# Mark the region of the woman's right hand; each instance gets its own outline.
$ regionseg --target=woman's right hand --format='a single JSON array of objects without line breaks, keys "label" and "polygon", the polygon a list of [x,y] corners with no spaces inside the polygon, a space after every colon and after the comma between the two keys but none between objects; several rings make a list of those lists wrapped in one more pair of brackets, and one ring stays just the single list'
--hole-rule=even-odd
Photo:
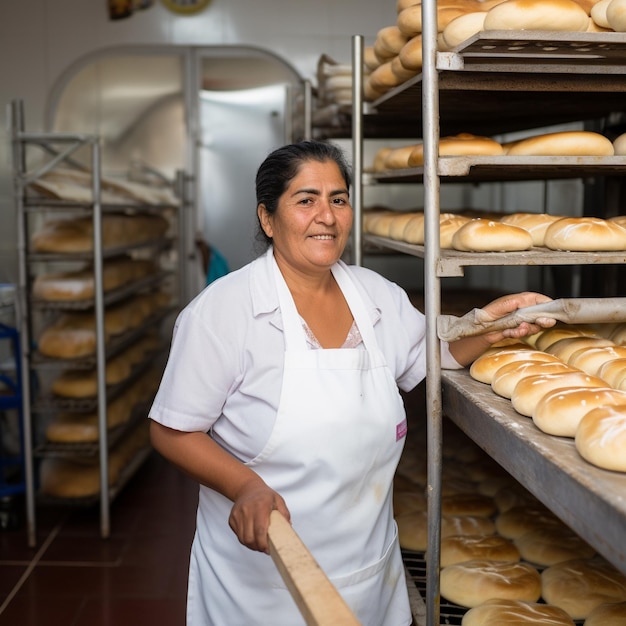
[{"label": "woman's right hand", "polygon": [[269,554],[268,533],[270,514],[272,510],[277,510],[290,522],[290,515],[284,500],[278,493],[268,487],[260,478],[256,477],[245,483],[238,492],[233,505],[229,519],[229,524],[241,543],[251,549]]}]

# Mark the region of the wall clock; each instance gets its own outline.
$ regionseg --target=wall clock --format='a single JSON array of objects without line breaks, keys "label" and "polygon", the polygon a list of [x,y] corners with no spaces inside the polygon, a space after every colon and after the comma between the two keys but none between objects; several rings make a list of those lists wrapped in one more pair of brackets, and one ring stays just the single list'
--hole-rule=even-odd
[{"label": "wall clock", "polygon": [[211,0],[161,0],[162,3],[166,8],[175,13],[189,15],[201,12],[203,10],[210,4]]}]

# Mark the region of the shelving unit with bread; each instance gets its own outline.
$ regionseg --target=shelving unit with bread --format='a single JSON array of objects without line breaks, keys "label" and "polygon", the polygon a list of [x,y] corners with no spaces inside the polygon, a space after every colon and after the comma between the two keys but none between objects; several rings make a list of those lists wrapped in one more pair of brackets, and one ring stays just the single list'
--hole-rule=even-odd
[{"label": "shelving unit with bread", "polygon": [[[183,212],[182,176],[175,189],[102,176],[98,136],[25,132],[21,104],[15,101],[12,108],[14,164],[18,227],[18,239],[23,342],[23,371],[30,372],[24,394],[24,407],[29,545],[36,544],[36,506],[46,504],[81,506],[100,505],[100,535],[106,538],[110,532],[109,504],[149,454],[146,414],[160,378],[167,348],[160,329],[178,308],[182,281],[180,259]],[[74,156],[79,150],[89,154],[89,167],[78,166]]]},{"label": "shelving unit with bread", "polygon": [[[442,418],[444,413],[515,478],[620,571],[626,574],[626,555],[621,538],[626,534],[626,511],[622,497],[626,484],[626,475],[591,467],[576,452],[573,441],[546,435],[483,384],[471,379],[467,371],[441,371],[436,321],[441,312],[441,278],[464,275],[464,268],[479,265],[598,265],[623,264],[626,260],[626,250],[572,252],[536,247],[516,252],[466,252],[439,247],[440,195],[439,184],[624,176],[626,161],[624,156],[438,156],[441,138],[467,132],[488,136],[543,128],[557,124],[595,120],[623,111],[626,103],[626,35],[622,33],[584,33],[536,31],[482,31],[446,53],[437,51],[436,3],[425,0],[422,5],[424,64],[421,73],[370,102],[364,102],[357,78],[354,93],[354,128],[364,130],[353,137],[356,186],[394,182],[421,183],[424,187],[424,209],[426,246],[360,233],[361,241],[424,259],[425,309],[427,320],[427,378],[426,383],[428,435],[428,558],[426,576],[426,624],[439,624],[439,597],[442,443]],[[424,158],[423,166],[366,173],[362,165],[362,144],[369,118],[376,115],[404,129],[423,130]],[[356,73],[363,65],[363,38],[353,37],[353,63]],[[361,228],[363,210],[360,189],[355,204],[355,228]]]}]

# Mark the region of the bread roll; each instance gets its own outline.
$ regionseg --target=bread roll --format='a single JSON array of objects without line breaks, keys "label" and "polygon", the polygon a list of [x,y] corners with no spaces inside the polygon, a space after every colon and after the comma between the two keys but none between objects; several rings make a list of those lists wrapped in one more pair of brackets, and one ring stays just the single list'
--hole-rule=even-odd
[{"label": "bread roll", "polygon": [[[439,156],[498,156],[503,154],[504,152],[501,144],[495,140],[488,137],[478,136],[468,133],[461,133],[454,136],[442,137],[439,142]],[[408,160],[409,166],[414,167],[422,166],[424,162],[423,144],[418,144],[411,153]]]},{"label": "bread roll", "polygon": [[408,162],[409,156],[415,147],[415,144],[407,146],[404,146],[392,149],[386,157],[384,163],[386,169],[403,169],[409,167]]},{"label": "bread roll", "polygon": [[626,359],[614,359],[603,364],[598,371],[598,377],[606,381],[609,386],[617,390],[624,390],[624,382],[626,378]]},{"label": "bread roll", "polygon": [[462,14],[451,21],[443,30],[443,39],[447,47],[451,49],[459,45],[477,33],[483,30],[484,23],[487,13],[483,11]]},{"label": "bread roll", "polygon": [[599,251],[626,250],[626,229],[614,222],[600,218],[588,217],[581,217],[577,218],[563,218],[550,225],[545,232],[544,241],[546,247],[556,250],[579,251]]},{"label": "bread roll", "polygon": [[408,69],[403,66],[399,56],[396,56],[391,59],[391,69],[392,73],[396,76],[400,83],[404,83],[413,77],[417,75],[418,71],[412,69]]},{"label": "bread roll", "polygon": [[405,69],[417,72],[421,71],[423,63],[422,36],[420,35],[415,35],[409,40],[398,54],[398,58],[400,62]]},{"label": "bread roll", "polygon": [[400,31],[397,25],[391,25],[383,28],[378,31],[374,44],[374,53],[381,59],[388,60],[398,55],[403,46],[407,43],[410,37]]},{"label": "bread roll", "polygon": [[460,227],[453,236],[452,244],[454,249],[461,251],[488,252],[521,251],[530,249],[533,244],[531,235],[524,229],[486,219],[476,218]]},{"label": "bread roll", "polygon": [[[398,515],[395,518],[398,528],[398,536],[401,547],[410,550],[424,552],[427,548],[427,524],[428,518],[427,511],[416,511]],[[456,535],[489,535],[495,532],[494,524],[489,518],[481,516],[457,516],[441,514],[441,538]]]},{"label": "bread roll", "polygon": [[553,565],[545,569],[541,574],[543,599],[548,603],[558,606],[564,610],[575,620],[582,620],[595,608],[604,603],[622,601],[626,600],[626,577],[603,559],[594,558],[592,559],[574,559]]},{"label": "bread roll", "polygon": [[476,359],[471,365],[469,371],[471,377],[480,382],[491,384],[495,373],[503,366],[513,362],[524,361],[549,362],[558,362],[557,358],[553,356],[537,350],[526,345],[525,347],[512,349],[503,349],[493,352],[487,352]]},{"label": "bread roll", "polygon": [[493,499],[487,496],[476,493],[468,493],[466,494],[456,494],[442,497],[441,502],[441,509],[443,514],[450,515],[464,515],[488,517],[496,513],[496,507]]},{"label": "bread roll", "polygon": [[571,559],[580,558],[592,558],[596,553],[595,549],[573,532],[568,532],[561,528],[554,528],[547,527],[532,530],[514,539],[514,543],[523,559],[534,564],[542,566],[548,566]]},{"label": "bread roll", "polygon": [[511,399],[512,395],[517,384],[525,377],[532,376],[577,371],[556,359],[553,361],[537,362],[537,360],[533,361],[519,361],[507,364],[497,370],[493,377],[491,385],[494,392],[498,395],[505,398]]},{"label": "bread roll", "polygon": [[422,1],[418,0],[397,0],[396,5],[396,11],[398,14],[404,9],[414,5],[420,5]]},{"label": "bread roll", "polygon": [[381,63],[374,51],[374,46],[365,46],[363,50],[363,58],[364,64],[367,70],[372,71],[378,67]]},{"label": "bread roll", "polygon": [[616,345],[611,340],[601,337],[579,336],[560,339],[545,348],[546,352],[555,356],[564,362],[567,363],[572,354],[583,348],[592,348]]},{"label": "bread roll", "polygon": [[441,567],[477,559],[482,559],[507,562],[518,562],[520,558],[519,551],[512,541],[499,535],[453,535],[442,538],[440,548],[440,563]]},{"label": "bread roll", "polygon": [[[614,151],[612,142],[601,134],[589,131],[559,131],[561,132],[548,133],[517,141],[507,149],[507,155],[512,156],[612,156]],[[509,0],[495,9],[500,8],[509,2],[518,0]],[[571,2],[574,0],[561,0]]]},{"label": "bread roll", "polygon": [[591,376],[582,372],[576,371],[550,374],[529,376],[520,380],[515,387],[511,396],[511,402],[514,409],[520,414],[531,417],[535,407],[543,396],[550,391],[570,387],[606,387],[605,383],[599,378]]},{"label": "bread roll", "polygon": [[515,213],[511,214],[505,215],[500,219],[501,223],[515,226],[523,228],[529,232],[532,238],[534,246],[543,246],[545,233],[549,225],[560,218],[560,216],[545,214],[547,213]]},{"label": "bread roll", "polygon": [[387,60],[372,71],[368,77],[368,82],[374,89],[384,93],[392,88],[402,84],[403,81],[393,72],[392,67],[391,60]]},{"label": "bread roll", "polygon": [[498,533],[503,536],[511,539],[515,539],[533,530],[549,527],[564,530],[569,528],[548,509],[542,505],[538,504],[523,504],[512,507],[507,510],[500,513],[495,520],[495,526]]},{"label": "bread roll", "polygon": [[472,608],[464,614],[461,622],[462,626],[574,626],[574,622],[565,611],[557,607],[540,603],[517,600],[493,599],[487,601],[476,607]]},{"label": "bread roll", "polygon": [[403,218],[405,214],[391,210],[390,212],[384,213],[368,221],[368,228],[367,232],[374,235],[385,237],[390,237],[393,225],[399,218]]},{"label": "bread roll", "polygon": [[[447,213],[440,213],[440,248],[448,248],[454,233],[459,227],[470,220],[457,214]],[[413,219],[407,221],[402,236],[402,240],[408,243],[419,245],[423,245],[425,240],[425,234],[424,213],[416,214]]]},{"label": "bread roll", "polygon": [[626,358],[626,346],[606,346],[608,347],[587,348],[583,348],[573,353],[568,360],[568,365],[581,370],[593,376],[597,376],[600,368],[606,362],[617,359]]},{"label": "bread roll", "polygon": [[612,0],[606,7],[606,16],[609,28],[617,32],[626,32],[626,4],[625,0]]},{"label": "bread roll", "polygon": [[570,338],[578,338],[590,336],[594,336],[595,332],[584,330],[575,325],[564,325],[556,323],[558,324],[548,329],[542,329],[535,341],[535,347],[539,350],[547,350],[552,345],[561,339]]},{"label": "bread roll", "polygon": [[529,30],[586,31],[588,23],[588,16],[585,10],[572,0],[508,0],[488,10],[484,26],[484,30]]},{"label": "bread roll", "polygon": [[541,577],[536,568],[529,564],[518,562],[513,563],[480,559],[470,561],[450,565],[442,568],[440,575],[440,585],[441,595],[449,601],[464,607],[475,607],[491,599],[497,598],[523,600],[536,602],[541,596]]},{"label": "bread roll", "polygon": [[599,0],[591,9],[590,13],[593,20],[599,27],[604,28],[610,28],[608,21],[607,14],[608,5],[610,4],[612,0]]},{"label": "bread roll", "polygon": [[579,453],[586,461],[600,468],[621,472],[626,472],[626,403],[617,405],[598,407],[587,413],[581,420],[575,435],[575,445]]},{"label": "bread roll", "polygon": [[534,495],[517,483],[516,485],[506,486],[499,489],[493,497],[499,513],[504,513],[518,507],[539,507],[539,502]]},{"label": "bread roll", "polygon": [[[615,138],[613,142],[614,150],[614,154],[617,155],[622,156],[626,155],[626,133],[623,133],[616,138]],[[623,217],[625,216],[620,216]]]},{"label": "bread roll", "polygon": [[532,414],[533,421],[538,428],[548,434],[573,438],[583,417],[590,411],[598,407],[613,406],[626,403],[626,392],[610,388],[592,388],[570,387],[572,388],[557,389],[544,395],[539,401]]},{"label": "bread roll", "polygon": [[613,603],[605,603],[600,605],[595,608],[588,614],[583,626],[624,626],[626,623],[626,601]]}]

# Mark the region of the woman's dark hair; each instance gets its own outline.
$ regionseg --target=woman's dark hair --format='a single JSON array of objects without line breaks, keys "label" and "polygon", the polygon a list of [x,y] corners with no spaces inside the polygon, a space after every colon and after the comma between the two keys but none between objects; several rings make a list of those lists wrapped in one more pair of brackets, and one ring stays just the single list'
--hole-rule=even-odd
[{"label": "woman's dark hair", "polygon": [[[318,141],[308,140],[286,145],[271,152],[259,167],[256,177],[256,193],[257,207],[262,203],[269,214],[274,214],[277,209],[279,199],[285,191],[291,181],[297,174],[302,164],[309,161],[316,161],[320,162],[333,161],[338,167],[348,189],[351,184],[351,175],[350,168],[341,149],[330,143]],[[256,239],[267,244],[271,243],[271,239],[265,234],[259,222],[259,226]]]}]

